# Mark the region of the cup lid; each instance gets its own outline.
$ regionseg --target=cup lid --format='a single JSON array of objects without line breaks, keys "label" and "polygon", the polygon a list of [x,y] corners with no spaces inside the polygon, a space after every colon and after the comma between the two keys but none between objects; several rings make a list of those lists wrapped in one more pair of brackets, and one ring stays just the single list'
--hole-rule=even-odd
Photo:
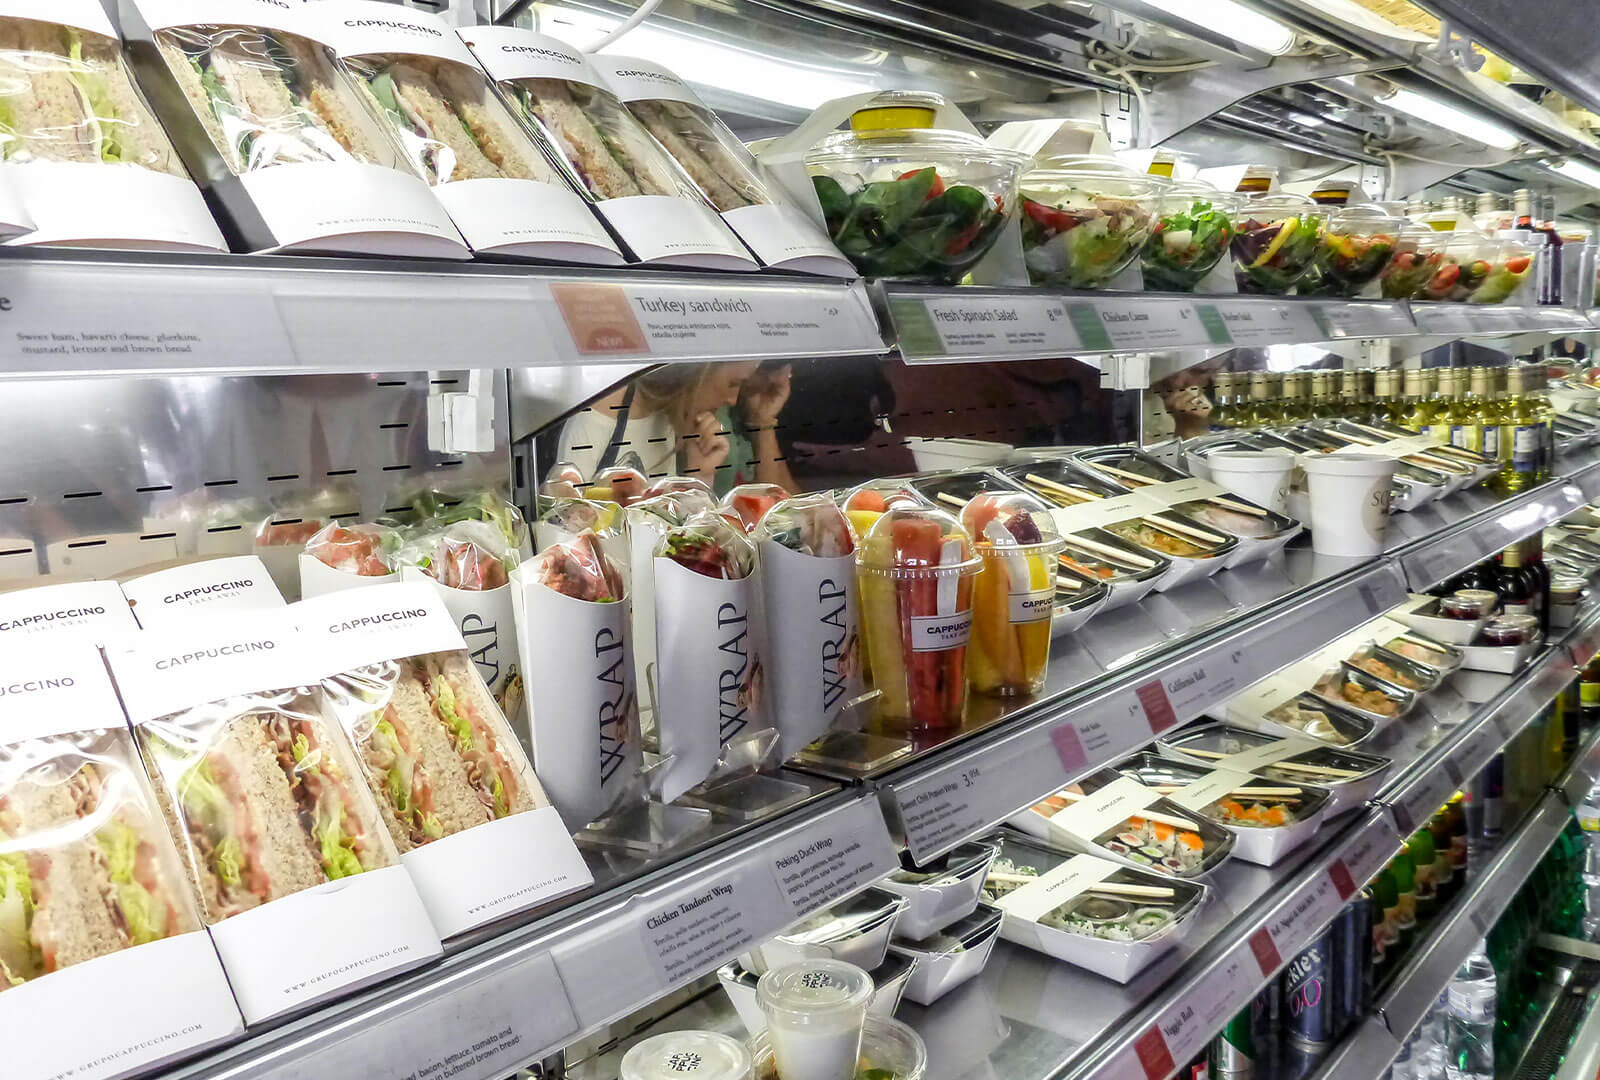
[{"label": "cup lid", "polygon": [[769,1018],[781,1017],[785,1027],[826,1023],[855,1013],[862,1015],[875,988],[871,976],[860,967],[840,960],[820,958],[772,969],[763,974],[757,985],[757,1002]]},{"label": "cup lid", "polygon": [[1038,509],[1034,497],[1022,492],[981,492],[968,501],[961,514],[961,524],[971,536],[981,554],[1048,555],[1060,551],[1064,543],[1050,515]]},{"label": "cup lid", "polygon": [[1220,466],[1224,471],[1251,472],[1281,472],[1291,470],[1295,466],[1294,455],[1285,449],[1276,448],[1263,450],[1219,450],[1206,455],[1205,460],[1214,469]]},{"label": "cup lid", "polygon": [[982,568],[982,560],[975,555],[970,535],[952,516],[937,508],[895,503],[874,522],[858,550],[858,565],[862,571],[905,577],[939,577],[976,573]]},{"label": "cup lid", "polygon": [[643,1040],[625,1054],[620,1064],[619,1080],[745,1080],[751,1069],[752,1057],[743,1043],[719,1032],[688,1030],[662,1034]]}]

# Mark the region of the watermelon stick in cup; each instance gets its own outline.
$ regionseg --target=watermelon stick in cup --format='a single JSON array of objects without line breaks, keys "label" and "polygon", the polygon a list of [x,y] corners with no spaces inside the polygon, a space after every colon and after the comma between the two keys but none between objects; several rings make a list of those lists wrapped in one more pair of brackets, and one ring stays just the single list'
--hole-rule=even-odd
[{"label": "watermelon stick in cup", "polygon": [[955,727],[961,723],[966,694],[966,652],[972,626],[973,581],[984,565],[965,530],[948,513],[894,501],[871,527],[859,549],[857,562],[862,620],[866,628],[880,718],[889,729],[912,731]]}]

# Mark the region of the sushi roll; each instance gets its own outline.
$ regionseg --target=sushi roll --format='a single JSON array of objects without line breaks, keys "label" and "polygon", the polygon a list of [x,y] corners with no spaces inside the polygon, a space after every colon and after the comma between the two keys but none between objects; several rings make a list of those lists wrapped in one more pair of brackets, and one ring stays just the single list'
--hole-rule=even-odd
[{"label": "sushi roll", "polygon": [[1289,824],[1291,820],[1290,814],[1285,806],[1280,804],[1269,807],[1262,807],[1262,817],[1261,824],[1271,827],[1281,827]]},{"label": "sushi roll", "polygon": [[1132,850],[1127,853],[1126,857],[1129,861],[1139,865],[1149,866],[1155,864],[1155,860],[1141,850]]},{"label": "sushi roll", "polygon": [[1145,837],[1138,832],[1128,830],[1117,834],[1114,841],[1122,844],[1125,850],[1141,848],[1146,842]]},{"label": "sushi roll", "polygon": [[1158,932],[1169,924],[1173,918],[1170,912],[1156,908],[1142,908],[1133,912],[1130,917],[1130,923],[1137,937],[1142,939]]},{"label": "sushi roll", "polygon": [[1171,873],[1182,873],[1187,867],[1184,860],[1176,856],[1165,856],[1160,861],[1160,868]]},{"label": "sushi roll", "polygon": [[1185,831],[1177,834],[1175,852],[1176,856],[1183,861],[1186,867],[1198,866],[1203,862],[1205,854],[1203,841],[1198,833]]},{"label": "sushi roll", "polygon": [[1169,848],[1157,843],[1146,843],[1137,850],[1152,862],[1158,863],[1169,855]]},{"label": "sushi roll", "polygon": [[1118,839],[1114,839],[1107,842],[1105,846],[1109,852],[1120,855],[1126,855],[1131,849],[1127,844]]}]

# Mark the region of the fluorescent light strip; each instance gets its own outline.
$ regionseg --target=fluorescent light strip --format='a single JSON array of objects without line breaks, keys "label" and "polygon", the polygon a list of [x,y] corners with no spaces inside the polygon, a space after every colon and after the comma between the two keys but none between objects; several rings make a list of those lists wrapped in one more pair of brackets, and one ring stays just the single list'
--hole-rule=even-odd
[{"label": "fluorescent light strip", "polygon": [[1600,168],[1580,161],[1568,161],[1559,165],[1549,166],[1550,169],[1568,179],[1587,186],[1593,189],[1600,190]]},{"label": "fluorescent light strip", "polygon": [[1392,93],[1378,99],[1379,103],[1487,146],[1503,150],[1511,150],[1520,144],[1522,138],[1509,130],[1484,120],[1434,98],[1403,89],[1397,89]]},{"label": "fluorescent light strip", "polygon": [[1296,36],[1292,29],[1233,0],[1142,0],[1148,5],[1211,33],[1220,34],[1269,55],[1281,55],[1293,48]]}]

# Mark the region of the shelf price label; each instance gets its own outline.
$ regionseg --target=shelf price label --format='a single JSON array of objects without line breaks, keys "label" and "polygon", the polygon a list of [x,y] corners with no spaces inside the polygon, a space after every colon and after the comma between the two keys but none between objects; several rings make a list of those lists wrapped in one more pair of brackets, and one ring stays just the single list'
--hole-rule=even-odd
[{"label": "shelf price label", "polygon": [[1310,313],[1327,340],[1334,340],[1411,335],[1416,332],[1414,322],[1399,302],[1388,303],[1369,301],[1328,301],[1308,305]]},{"label": "shelf price label", "polygon": [[1193,304],[1186,300],[1152,299],[1102,299],[1068,302],[1067,306],[1087,348],[1137,351],[1211,344],[1211,339]]},{"label": "shelf price label", "polygon": [[798,831],[787,845],[772,854],[770,862],[777,885],[796,917],[809,914],[899,868],[899,861],[878,803],[861,801],[809,829]]},{"label": "shelf price label", "polygon": [[1257,301],[1234,301],[1218,300],[1212,303],[1195,305],[1197,312],[1205,313],[1209,307],[1212,326],[1218,319],[1225,328],[1230,344],[1248,346],[1318,340],[1323,334],[1308,305],[1291,302],[1274,303]]},{"label": "shelf price label", "polygon": [[1428,302],[1420,302],[1412,305],[1411,312],[1418,328],[1426,335],[1468,334],[1475,331],[1470,310],[1464,305],[1443,304]]},{"label": "shelf price label", "polygon": [[1455,779],[1443,768],[1426,770],[1392,806],[1396,822],[1402,834],[1408,835],[1427,822],[1438,808],[1443,806],[1460,784],[1459,773]]},{"label": "shelf price label", "polygon": [[909,363],[946,363],[967,360],[1003,358],[1051,358],[1103,347],[1082,338],[1077,321],[1062,300],[1043,293],[1036,296],[994,296],[980,295],[893,295],[888,298],[888,309],[902,356]]},{"label": "shelf price label", "polygon": [[1162,1014],[1155,1026],[1160,1032],[1163,1044],[1173,1059],[1180,1062],[1190,1060],[1203,1051],[1213,1036],[1223,1029],[1231,1018],[1249,1003],[1259,984],[1260,977],[1255,974],[1258,963],[1247,943],[1240,943],[1207,971]]}]

